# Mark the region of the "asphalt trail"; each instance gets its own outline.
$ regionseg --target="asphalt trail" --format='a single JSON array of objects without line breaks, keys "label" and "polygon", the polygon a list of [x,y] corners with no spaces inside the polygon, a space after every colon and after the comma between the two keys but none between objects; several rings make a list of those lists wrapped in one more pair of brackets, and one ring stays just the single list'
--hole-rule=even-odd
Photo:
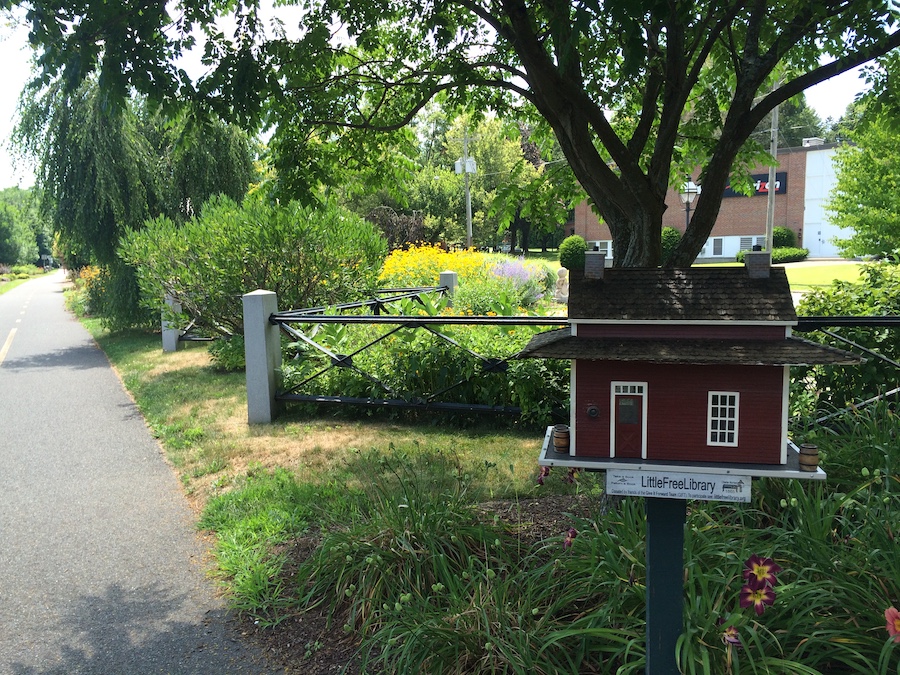
[{"label": "asphalt trail", "polygon": [[195,531],[194,521],[174,474],[105,357],[82,326],[63,308],[64,277],[61,272],[25,283],[0,297],[0,674],[181,674],[274,673],[258,653],[241,644],[207,573],[209,553]]}]

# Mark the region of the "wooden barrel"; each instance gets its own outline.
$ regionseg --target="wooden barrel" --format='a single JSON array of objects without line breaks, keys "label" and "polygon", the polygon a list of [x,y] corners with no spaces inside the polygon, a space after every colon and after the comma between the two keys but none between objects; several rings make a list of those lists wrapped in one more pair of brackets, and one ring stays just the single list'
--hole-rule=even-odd
[{"label": "wooden barrel", "polygon": [[567,425],[559,424],[554,427],[553,435],[554,451],[562,453],[569,453],[569,428]]},{"label": "wooden barrel", "polygon": [[817,470],[819,459],[817,446],[813,444],[802,444],[799,449],[799,467],[801,471],[813,472]]}]

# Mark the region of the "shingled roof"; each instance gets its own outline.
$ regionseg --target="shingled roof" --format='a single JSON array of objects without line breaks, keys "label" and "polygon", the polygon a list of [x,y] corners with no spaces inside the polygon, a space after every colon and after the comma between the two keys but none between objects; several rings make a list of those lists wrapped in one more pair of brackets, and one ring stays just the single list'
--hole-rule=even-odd
[{"label": "shingled roof", "polygon": [[866,360],[849,352],[793,337],[782,340],[658,339],[636,338],[600,338],[573,336],[569,327],[542,333],[533,337],[516,358],[553,358],[616,361],[640,361],[650,363],[704,365],[727,364],[779,366],[824,364],[833,365],[858,365]]},{"label": "shingled roof", "polygon": [[573,321],[599,320],[652,321],[758,321],[795,323],[797,319],[784,268],[772,267],[768,278],[751,279],[744,267],[697,267],[684,269],[642,268],[611,268],[604,270],[604,279],[586,279],[582,273],[571,273],[568,306],[569,319]]}]

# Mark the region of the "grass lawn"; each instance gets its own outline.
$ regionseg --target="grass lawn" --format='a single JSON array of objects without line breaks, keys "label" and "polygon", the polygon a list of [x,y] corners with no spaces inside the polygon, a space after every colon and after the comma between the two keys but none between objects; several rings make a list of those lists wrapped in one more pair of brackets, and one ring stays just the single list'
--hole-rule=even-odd
[{"label": "grass lawn", "polygon": [[456,428],[425,423],[411,424],[373,419],[362,409],[355,419],[333,415],[327,408],[312,416],[293,406],[272,425],[247,426],[244,373],[221,373],[212,367],[205,343],[190,343],[176,353],[162,353],[159,335],[137,333],[109,336],[95,320],[86,323],[132,394],[155,436],[160,439],[194,506],[201,510],[210,498],[230,489],[252,470],[284,467],[306,483],[355,480],[348,468],[348,460],[360,452],[393,450],[414,455],[425,448],[457,457],[465,466],[478,467],[489,456],[492,463],[489,489],[494,495],[527,494],[535,491],[536,461],[544,434],[498,428],[489,417],[478,427]]},{"label": "grass lawn", "polygon": [[832,281],[837,280],[855,282],[859,281],[860,263],[843,263],[841,264],[831,264],[787,265],[786,270],[791,287],[793,291],[807,291],[831,285]]},{"label": "grass lawn", "polygon": [[0,281],[0,294],[7,292],[27,281],[30,279],[16,279],[18,280],[4,281]]}]

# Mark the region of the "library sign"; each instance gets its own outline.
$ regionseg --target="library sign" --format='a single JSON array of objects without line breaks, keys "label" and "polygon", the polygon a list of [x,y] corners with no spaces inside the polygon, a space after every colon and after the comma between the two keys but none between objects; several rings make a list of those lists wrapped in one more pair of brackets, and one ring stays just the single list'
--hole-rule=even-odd
[{"label": "library sign", "polygon": [[606,479],[606,493],[613,495],[705,500],[749,503],[751,495],[751,476],[720,474],[687,473],[664,471],[637,471],[621,469],[608,469]]},{"label": "library sign", "polygon": [[[751,183],[754,189],[752,196],[767,195],[769,191],[769,179],[768,172],[764,174],[753,174],[751,177]],[[775,188],[774,191],[777,194],[785,194],[787,191],[787,172],[776,172]],[[724,191],[723,198],[736,197],[746,197],[746,194],[734,191],[729,184]]]}]

